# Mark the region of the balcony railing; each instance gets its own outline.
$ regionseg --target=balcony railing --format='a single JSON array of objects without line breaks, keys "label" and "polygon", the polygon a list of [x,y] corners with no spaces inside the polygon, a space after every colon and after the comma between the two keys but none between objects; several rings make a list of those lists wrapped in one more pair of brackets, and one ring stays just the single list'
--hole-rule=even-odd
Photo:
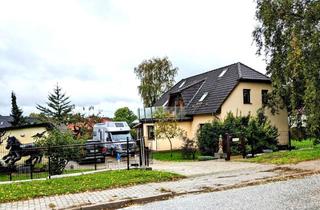
[{"label": "balcony railing", "polygon": [[138,108],[138,119],[143,121],[143,120],[147,121],[148,120],[156,120],[155,115],[155,113],[161,110],[162,110],[169,113],[178,120],[187,119],[191,119],[191,117],[186,115],[186,112],[184,107],[164,107],[160,106],[162,107],[154,107]]}]

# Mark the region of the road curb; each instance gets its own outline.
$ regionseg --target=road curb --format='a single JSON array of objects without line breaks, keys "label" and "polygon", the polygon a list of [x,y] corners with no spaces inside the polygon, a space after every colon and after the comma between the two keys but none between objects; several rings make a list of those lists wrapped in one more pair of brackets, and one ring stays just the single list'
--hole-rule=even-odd
[{"label": "road curb", "polygon": [[109,210],[116,209],[136,204],[140,204],[147,203],[151,202],[156,201],[166,200],[175,196],[175,194],[171,193],[164,193],[164,194],[153,196],[146,197],[142,198],[131,199],[118,201],[106,203],[95,204],[91,205],[74,207],[70,208],[66,208],[64,209],[73,210],[79,210],[77,209],[86,210],[102,210],[100,209]]},{"label": "road curb", "polygon": [[267,178],[256,180],[244,182],[237,184],[230,185],[218,187],[207,187],[200,190],[189,191],[177,193],[173,192],[160,194],[160,195],[146,197],[140,198],[135,198],[131,199],[112,202],[103,203],[81,206],[71,207],[65,209],[72,210],[80,209],[83,210],[87,210],[116,209],[136,204],[141,204],[170,199],[176,196],[180,196],[188,194],[194,194],[210,192],[215,192],[233,189],[264,184],[281,181],[285,181],[291,179],[295,179],[302,178],[308,176],[320,174],[320,170],[318,171],[308,171],[291,174],[283,175]]}]

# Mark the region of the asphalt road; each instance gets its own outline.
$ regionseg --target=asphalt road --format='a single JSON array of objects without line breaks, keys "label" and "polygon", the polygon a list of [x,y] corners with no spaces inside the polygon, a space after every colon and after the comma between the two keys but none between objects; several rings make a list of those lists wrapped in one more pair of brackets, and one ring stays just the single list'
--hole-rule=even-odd
[{"label": "asphalt road", "polygon": [[199,194],[192,194],[174,198],[170,200],[163,201],[159,201],[138,206],[133,206],[125,208],[134,210],[141,209],[166,209],[170,210],[175,209],[179,209],[183,210],[190,209],[194,210],[197,209],[201,210],[206,209],[217,209],[221,210],[230,209],[240,210],[243,209],[266,210],[277,210],[288,209],[293,210],[297,209],[320,210],[320,175],[316,175],[305,178],[267,184],[224,191]]}]

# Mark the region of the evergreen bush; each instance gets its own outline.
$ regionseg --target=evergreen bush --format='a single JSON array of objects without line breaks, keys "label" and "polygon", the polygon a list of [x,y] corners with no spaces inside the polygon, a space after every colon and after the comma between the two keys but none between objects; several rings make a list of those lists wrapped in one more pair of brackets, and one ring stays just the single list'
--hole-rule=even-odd
[{"label": "evergreen bush", "polygon": [[[228,113],[227,116],[223,122],[215,120],[211,123],[204,124],[197,132],[198,144],[199,151],[203,155],[214,155],[214,153],[218,151],[219,147],[219,136],[224,137],[226,133],[230,134],[234,138],[242,138],[246,139],[245,144],[245,148],[250,148],[251,152],[255,153],[260,152],[265,149],[269,149],[276,150],[277,146],[278,131],[276,127],[272,126],[270,122],[264,114],[263,110],[259,109],[256,116],[235,116],[231,113]],[[232,142],[231,147],[232,154],[240,154],[242,146],[239,144],[242,142]]]}]

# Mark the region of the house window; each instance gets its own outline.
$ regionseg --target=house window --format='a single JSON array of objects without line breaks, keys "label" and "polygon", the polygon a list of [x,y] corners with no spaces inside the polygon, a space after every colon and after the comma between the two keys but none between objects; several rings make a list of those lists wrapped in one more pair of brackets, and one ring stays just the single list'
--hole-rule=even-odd
[{"label": "house window", "polygon": [[184,80],[179,86],[179,88],[183,87],[184,83],[185,85],[186,80]]},{"label": "house window", "polygon": [[246,104],[251,104],[250,99],[250,89],[243,89],[243,103]]},{"label": "house window", "polygon": [[227,68],[223,70],[218,77],[221,77],[227,72],[228,68]]},{"label": "house window", "polygon": [[268,90],[263,90],[261,91],[262,99],[262,104],[265,105],[266,105],[268,101],[268,97],[267,93],[268,95]]},{"label": "house window", "polygon": [[148,138],[150,140],[154,140],[154,126],[147,126]]},{"label": "house window", "polygon": [[208,92],[205,92],[199,100],[199,102],[201,102],[205,99],[208,94]]},{"label": "house window", "polygon": [[199,124],[199,129],[202,130],[202,129],[205,124]]},{"label": "house window", "polygon": [[166,100],[164,104],[162,105],[163,107],[167,106],[167,105],[169,101],[169,100],[170,99]]}]

